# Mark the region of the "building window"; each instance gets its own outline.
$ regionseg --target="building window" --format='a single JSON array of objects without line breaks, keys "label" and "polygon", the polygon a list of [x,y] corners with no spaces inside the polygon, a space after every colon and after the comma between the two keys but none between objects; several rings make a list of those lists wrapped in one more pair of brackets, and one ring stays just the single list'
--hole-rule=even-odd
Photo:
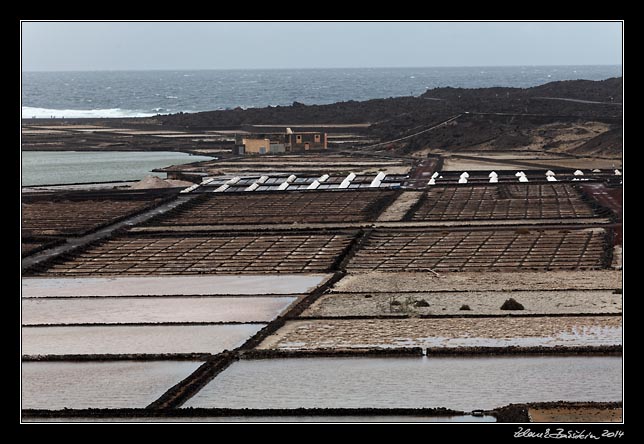
[{"label": "building window", "polygon": [[300,135],[296,135],[296,143],[302,143],[302,136]]},{"label": "building window", "polygon": [[319,143],[320,141],[320,135],[318,134],[317,133],[314,137],[314,139],[315,143]]}]

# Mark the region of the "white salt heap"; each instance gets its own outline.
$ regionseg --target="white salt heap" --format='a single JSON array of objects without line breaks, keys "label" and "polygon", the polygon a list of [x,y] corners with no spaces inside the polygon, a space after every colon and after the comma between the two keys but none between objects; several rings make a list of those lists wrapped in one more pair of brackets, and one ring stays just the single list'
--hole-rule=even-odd
[{"label": "white salt heap", "polygon": [[195,185],[191,182],[179,180],[166,179],[162,179],[156,176],[148,175],[143,179],[130,187],[130,189],[144,189],[167,188],[176,188],[181,187],[183,188]]}]

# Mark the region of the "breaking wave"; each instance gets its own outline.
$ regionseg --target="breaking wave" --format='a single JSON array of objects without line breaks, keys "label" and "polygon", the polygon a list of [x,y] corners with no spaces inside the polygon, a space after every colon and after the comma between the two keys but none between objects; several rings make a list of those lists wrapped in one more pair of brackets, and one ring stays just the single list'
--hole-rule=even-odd
[{"label": "breaking wave", "polygon": [[158,113],[116,108],[83,110],[79,109],[54,109],[22,106],[22,118],[52,118],[50,117],[59,118],[114,118],[137,117],[151,117]]}]

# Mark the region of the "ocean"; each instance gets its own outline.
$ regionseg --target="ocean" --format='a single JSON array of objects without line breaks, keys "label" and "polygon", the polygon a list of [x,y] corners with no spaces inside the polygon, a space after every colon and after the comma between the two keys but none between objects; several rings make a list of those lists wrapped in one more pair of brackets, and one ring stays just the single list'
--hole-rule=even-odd
[{"label": "ocean", "polygon": [[622,67],[618,65],[599,66],[567,66],[398,68],[246,70],[154,71],[65,72],[24,72],[22,76],[22,118],[77,117],[141,117],[172,113],[287,105],[296,101],[305,104],[324,104],[352,100],[358,101],[399,96],[418,96],[428,89],[449,86],[453,87],[478,88],[498,86],[511,87],[530,87],[553,81],[582,79],[601,80],[622,75]]},{"label": "ocean", "polygon": [[[552,81],[581,79],[600,80],[621,75],[621,66],[541,66],[519,67],[403,68],[251,70],[151,71],[67,72],[25,72],[22,76],[22,118],[142,117],[172,113],[287,105],[296,101],[305,104],[324,104],[352,100],[358,101],[399,96],[418,96],[428,89],[445,86],[471,88],[479,88],[496,86],[531,87]],[[54,152],[23,152],[22,157],[22,185],[60,184],[143,179],[154,168],[202,160],[182,153]]]}]

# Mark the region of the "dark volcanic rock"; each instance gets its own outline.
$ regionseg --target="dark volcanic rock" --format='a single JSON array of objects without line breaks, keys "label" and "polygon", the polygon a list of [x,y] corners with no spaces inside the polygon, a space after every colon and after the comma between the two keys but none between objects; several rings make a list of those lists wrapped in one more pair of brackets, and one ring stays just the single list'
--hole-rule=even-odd
[{"label": "dark volcanic rock", "polygon": [[502,310],[524,310],[524,306],[512,298],[508,298],[503,304],[500,308]]},{"label": "dark volcanic rock", "polygon": [[[392,147],[403,153],[410,153],[428,147],[449,150],[469,149],[486,143],[487,149],[506,150],[521,148],[538,140],[532,135],[544,125],[561,124],[560,130],[579,135],[579,123],[598,122],[611,125],[612,129],[571,148],[561,147],[562,151],[571,150],[571,154],[584,154],[620,156],[622,147],[622,107],[618,105],[622,99],[622,77],[600,81],[575,80],[550,83],[531,88],[486,88],[470,89],[446,87],[429,90],[418,97],[402,97],[361,101],[348,101],[325,105],[306,105],[296,101],[290,106],[213,111],[190,114],[159,116],[155,118],[163,127],[188,129],[235,129],[256,130],[250,125],[267,124],[277,127],[293,124],[343,124],[370,123],[370,127],[350,129],[352,133],[361,133],[382,141],[389,141],[408,136],[412,136]],[[427,132],[421,132],[452,117],[461,115],[457,120]],[[335,131],[326,127],[325,131]]]}]

